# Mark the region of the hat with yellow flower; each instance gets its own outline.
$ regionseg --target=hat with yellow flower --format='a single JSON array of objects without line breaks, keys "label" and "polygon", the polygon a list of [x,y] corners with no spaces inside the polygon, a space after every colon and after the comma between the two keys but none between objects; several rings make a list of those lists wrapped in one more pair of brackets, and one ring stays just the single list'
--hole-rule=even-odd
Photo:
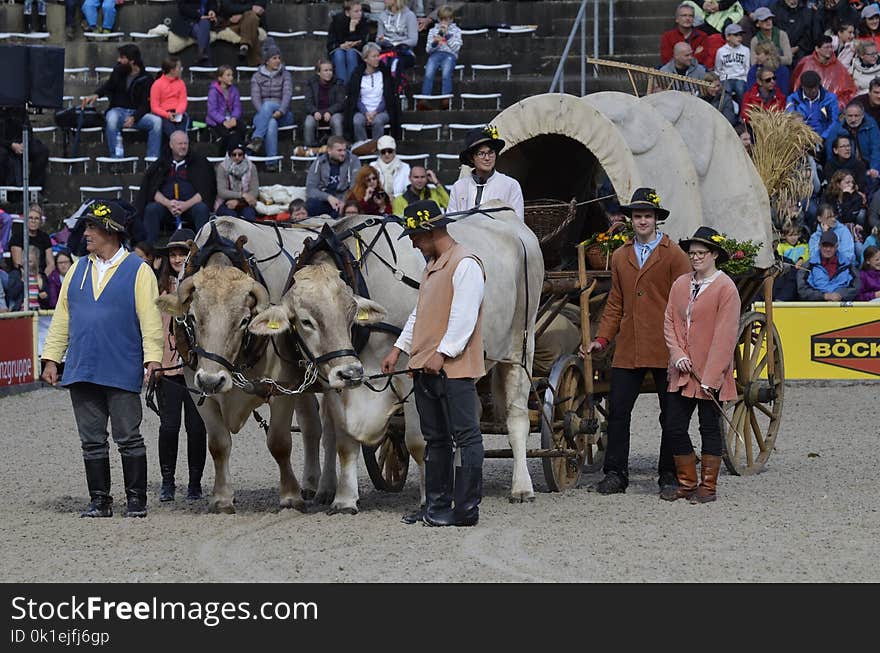
[{"label": "hat with yellow flower", "polygon": [[679,240],[679,245],[687,253],[691,244],[697,242],[707,246],[710,250],[719,253],[715,264],[720,265],[729,260],[729,254],[723,246],[726,238],[713,228],[706,226],[700,226],[691,238]]},{"label": "hat with yellow flower", "polygon": [[445,217],[439,205],[434,200],[424,200],[409,204],[404,211],[404,216],[398,220],[405,229],[398,239],[418,233],[426,233],[437,228],[444,227],[452,221],[450,218]]},{"label": "hat with yellow flower", "polygon": [[487,144],[498,154],[505,147],[505,142],[499,138],[499,133],[497,128],[491,125],[486,125],[485,127],[470,129],[466,135],[465,144],[465,149],[461,152],[459,157],[460,161],[463,165],[473,166],[473,156],[475,151],[480,145]]},{"label": "hat with yellow flower", "polygon": [[667,219],[669,211],[663,208],[660,203],[660,198],[655,189],[646,187],[636,189],[629,204],[620,206],[620,211],[632,219],[632,211],[649,209],[655,211],[655,216],[658,221]]},{"label": "hat with yellow flower", "polygon": [[112,233],[118,233],[125,236],[129,217],[126,211],[116,202],[103,200],[95,200],[88,208],[83,216],[83,219],[96,225],[105,231]]}]

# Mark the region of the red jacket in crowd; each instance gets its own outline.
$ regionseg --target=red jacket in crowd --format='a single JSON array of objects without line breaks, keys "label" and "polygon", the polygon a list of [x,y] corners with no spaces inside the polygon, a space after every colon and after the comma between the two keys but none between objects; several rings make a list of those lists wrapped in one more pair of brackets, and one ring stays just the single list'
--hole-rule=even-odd
[{"label": "red jacket in crowd", "polygon": [[773,110],[784,111],[786,104],[786,98],[778,88],[774,88],[774,95],[770,100],[766,101],[761,97],[757,83],[746,91],[743,97],[740,109],[740,116],[744,122],[748,122],[747,113],[752,106],[759,106],[768,110]]},{"label": "red jacket in crowd", "polygon": [[684,41],[690,44],[694,52],[694,56],[698,62],[708,69],[714,68],[714,52],[709,60],[709,53],[706,44],[707,36],[703,31],[693,28],[688,38],[685,38],[677,27],[663,33],[661,37],[660,52],[663,65],[672,59],[674,46],[678,43]]},{"label": "red jacket in crowd", "polygon": [[791,90],[795,91],[800,88],[800,78],[805,71],[812,70],[819,75],[823,87],[837,96],[840,109],[842,112],[848,103],[856,96],[858,90],[849,71],[838,60],[836,55],[832,54],[830,60],[824,64],[819,61],[815,52],[800,60],[792,74]]}]

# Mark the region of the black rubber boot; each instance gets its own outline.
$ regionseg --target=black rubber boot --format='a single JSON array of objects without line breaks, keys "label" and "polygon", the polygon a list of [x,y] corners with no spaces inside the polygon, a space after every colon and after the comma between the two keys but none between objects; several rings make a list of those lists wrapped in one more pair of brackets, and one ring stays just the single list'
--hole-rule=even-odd
[{"label": "black rubber boot", "polygon": [[177,454],[177,442],[171,437],[160,431],[158,451],[159,457],[160,470],[162,481],[159,498],[160,502],[169,502],[175,500],[175,474]]},{"label": "black rubber boot", "polygon": [[668,500],[668,499],[676,494],[678,489],[678,483],[675,471],[665,471],[659,475],[658,479],[659,493],[661,497]]},{"label": "black rubber boot", "polygon": [[147,499],[146,495],[147,479],[147,457],[143,456],[122,456],[122,462],[127,504],[126,517],[145,517],[147,513]]},{"label": "black rubber boot", "polygon": [[37,31],[43,33],[48,33],[47,26],[47,19],[46,15],[38,15],[38,27]]},{"label": "black rubber boot", "polygon": [[449,526],[455,523],[452,506],[454,473],[452,452],[447,456],[437,456],[441,460],[426,459],[425,466],[426,504],[425,513],[422,519],[425,524],[431,526]]},{"label": "black rubber boot", "polygon": [[109,493],[111,484],[110,467],[109,458],[102,458],[98,459],[84,459],[86,476],[91,502],[87,509],[81,513],[80,517],[99,518],[112,517],[112,498]]},{"label": "black rubber boot", "polygon": [[23,33],[32,33],[32,27],[33,23],[32,18],[32,14],[23,14]]},{"label": "black rubber boot", "polygon": [[596,484],[594,490],[599,493],[605,495],[617,493],[625,493],[628,483],[627,477],[615,471],[609,471],[602,480]]},{"label": "black rubber boot", "polygon": [[482,466],[463,466],[456,469],[454,495],[455,500],[454,511],[454,525],[466,527],[477,525],[479,518],[479,506],[482,496]]},{"label": "black rubber boot", "polygon": [[190,468],[189,473],[189,477],[188,488],[186,498],[187,500],[192,501],[199,500],[203,498],[201,483],[202,471],[196,469]]}]

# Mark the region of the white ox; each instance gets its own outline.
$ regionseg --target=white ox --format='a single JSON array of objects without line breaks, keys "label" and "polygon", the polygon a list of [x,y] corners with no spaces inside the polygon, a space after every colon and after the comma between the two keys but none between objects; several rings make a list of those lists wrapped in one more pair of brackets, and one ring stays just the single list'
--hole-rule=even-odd
[{"label": "white ox", "polygon": [[[487,367],[491,372],[495,415],[505,416],[514,462],[510,499],[517,502],[534,500],[534,492],[526,461],[526,444],[530,428],[527,405],[530,382],[526,367],[530,373],[534,348],[534,327],[544,272],[543,259],[536,236],[511,209],[472,215],[449,226],[450,235],[481,257],[487,277],[483,311],[483,335]],[[341,466],[333,510],[351,513],[357,512],[357,462],[361,444],[373,446],[380,442],[397,407],[398,398],[390,389],[378,394],[362,385],[323,395],[322,414],[325,441],[334,436]],[[397,224],[388,224],[390,240],[377,235],[378,225],[360,231],[361,243],[350,237],[344,242],[353,253],[364,251],[363,243],[375,243],[373,252],[365,257],[362,267],[370,298],[386,310],[385,322],[402,328],[416,301],[418,292],[403,283],[376,254],[410,277],[419,281],[426,263],[420,253],[411,247],[409,239],[396,240],[402,230]],[[263,333],[303,327],[301,309],[290,292],[281,306],[273,307],[253,319],[252,330]],[[424,445],[413,404],[411,400],[405,404],[406,446],[419,467],[422,504],[424,500]],[[396,338],[388,333],[374,332],[365,348],[358,354],[367,375],[378,372],[380,365]],[[333,222],[334,231],[340,234],[368,219],[360,215]],[[398,396],[407,395],[412,382],[402,375],[393,378]],[[336,468],[325,461],[323,479]],[[503,207],[494,201],[483,208]],[[328,346],[315,344],[325,351]]]},{"label": "white ox", "polygon": [[[247,331],[255,315],[267,309],[271,300],[280,301],[291,270],[291,261],[281,253],[275,230],[236,219],[219,218],[213,222],[221,236],[234,243],[242,234],[249,238],[245,246],[257,260],[266,288],[230,263],[229,257],[221,253],[213,254],[202,269],[182,282],[176,295],[164,295],[157,300],[163,311],[180,316],[191,315],[194,323],[193,332],[198,348],[234,363],[240,359]],[[304,509],[306,499],[316,495],[325,499],[334,496],[335,473],[321,475],[319,457],[321,429],[315,396],[278,394],[269,399],[270,417],[266,442],[280,469],[280,506],[286,508]],[[234,512],[229,466],[232,433],[239,432],[254,410],[264,403],[262,398],[234,386],[232,373],[222,363],[199,355],[196,371],[184,368],[187,384],[201,390],[207,397],[198,410],[205,423],[215,467],[215,484],[208,508],[215,512]],[[363,321],[380,320],[385,316],[372,301],[356,300],[337,272],[320,275],[325,266],[310,266],[296,273],[297,301],[302,311],[328,317],[313,324],[305,319],[302,334],[316,357],[326,352],[320,346],[329,344],[335,350],[350,349],[349,322],[359,315]],[[301,355],[291,338],[277,338],[245,373],[249,379],[271,378],[290,388],[296,388],[304,376],[297,363]],[[352,356],[340,356],[318,366],[325,383],[334,389],[364,374],[361,364]],[[301,488],[291,467],[291,424],[295,409],[304,440],[304,480]],[[302,249],[304,239],[315,234],[302,229],[280,231],[285,249],[294,256]],[[203,248],[211,232],[211,222],[197,234],[196,244]],[[313,327],[323,332],[320,344],[308,332]],[[339,309],[336,313],[321,313],[321,305]]]}]

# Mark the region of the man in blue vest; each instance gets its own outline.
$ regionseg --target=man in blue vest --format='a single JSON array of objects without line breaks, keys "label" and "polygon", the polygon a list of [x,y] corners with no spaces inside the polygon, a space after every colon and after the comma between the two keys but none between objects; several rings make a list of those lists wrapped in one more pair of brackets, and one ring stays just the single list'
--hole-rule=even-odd
[{"label": "man in blue vest", "polygon": [[43,380],[54,386],[59,382],[57,364],[67,355],[61,385],[68,387],[81,442],[91,503],[81,517],[111,517],[110,470],[107,424],[110,420],[113,438],[121,455],[127,503],[126,517],[146,517],[147,452],[139,428],[142,418],[140,393],[145,377],[160,367],[164,345],[161,315],[155,303],[158,296],[157,280],[149,266],[123,248],[128,219],[123,209],[113,202],[96,201],[84,216],[87,256],[79,259],[65,276],[42,354],[44,363]]}]

